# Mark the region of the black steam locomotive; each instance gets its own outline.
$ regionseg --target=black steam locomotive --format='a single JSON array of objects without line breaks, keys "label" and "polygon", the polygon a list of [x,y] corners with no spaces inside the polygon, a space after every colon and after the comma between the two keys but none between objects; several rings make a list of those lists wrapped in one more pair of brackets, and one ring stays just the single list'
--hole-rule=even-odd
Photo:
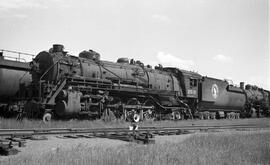
[{"label": "black steam locomotive", "polygon": [[100,60],[100,55],[96,52],[91,50],[81,52],[78,57],[70,55],[64,51],[63,45],[54,45],[49,51],[43,51],[38,54],[29,65],[32,82],[26,85],[20,85],[20,89],[16,97],[16,101],[9,105],[9,110],[13,107],[23,115],[32,118],[43,118],[44,122],[50,120],[52,116],[56,118],[84,117],[96,119],[101,118],[108,120],[119,118],[136,121],[145,120],[171,119],[176,120],[198,118],[204,119],[217,118],[234,118],[266,115],[269,115],[270,93],[264,89],[249,85],[244,86],[244,83],[240,83],[240,87],[230,85],[227,81],[203,76],[197,73],[183,70],[177,68],[157,66],[153,69],[148,65],[145,66],[142,62],[131,59],[123,58],[119,58],[116,63],[107,61]]}]

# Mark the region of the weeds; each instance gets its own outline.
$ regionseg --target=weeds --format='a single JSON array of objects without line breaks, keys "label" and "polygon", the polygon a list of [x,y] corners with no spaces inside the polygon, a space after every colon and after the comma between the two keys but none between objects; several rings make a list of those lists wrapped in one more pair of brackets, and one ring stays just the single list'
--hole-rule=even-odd
[{"label": "weeds", "polygon": [[72,165],[81,164],[116,165],[126,165],[130,164],[139,165],[163,165],[167,164],[171,165],[176,164],[182,164],[195,165],[199,164],[206,165],[216,165],[223,164],[221,165],[246,164],[270,164],[270,138],[269,140],[270,132],[268,131],[260,131],[256,132],[233,132],[211,133],[194,134],[189,138],[180,143],[171,142],[151,145],[139,145],[131,143],[126,145],[122,145],[113,147],[87,147],[83,145],[79,145],[69,150],[60,150],[55,153],[47,153],[36,157],[30,156],[22,156],[8,160],[5,164],[20,164],[24,165],[49,164],[68,164]]}]

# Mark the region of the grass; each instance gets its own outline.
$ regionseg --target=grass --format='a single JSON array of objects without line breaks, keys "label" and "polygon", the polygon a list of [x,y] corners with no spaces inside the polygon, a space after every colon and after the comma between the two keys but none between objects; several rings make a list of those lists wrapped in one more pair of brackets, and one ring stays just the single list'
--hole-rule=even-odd
[{"label": "grass", "polygon": [[[77,127],[84,128],[108,128],[125,127],[129,127],[127,126],[131,124],[130,123],[119,120],[114,121],[110,122],[105,122],[101,120],[89,121],[91,120],[70,120],[62,121],[64,120],[50,121],[52,122],[46,124],[44,123],[40,120],[33,120],[25,119],[21,121],[17,121],[14,119],[10,119],[0,118],[0,129],[15,129],[38,128],[79,128]],[[141,122],[140,121],[139,126],[143,126],[170,127],[177,126],[200,125],[217,125],[240,124],[270,124],[270,122],[269,118],[251,118],[249,119],[243,119],[231,120],[227,119],[221,120],[195,120],[173,121],[147,121]]]},{"label": "grass", "polygon": [[131,143],[130,144],[104,148],[96,147],[87,147],[82,144],[69,150],[60,150],[54,153],[48,153],[38,156],[27,155],[9,159],[6,163],[8,165],[14,164],[29,165],[36,165],[38,164],[43,165],[48,164],[57,165],[61,164],[76,165],[82,164],[89,165],[87,164],[110,165],[127,165],[131,164],[138,165],[165,165],[180,164],[195,165],[199,164],[206,165],[236,165],[241,164],[245,165],[258,164],[270,164],[270,131],[259,131],[257,132],[235,132],[209,133],[195,134],[180,143],[172,142],[149,145],[139,145]]}]

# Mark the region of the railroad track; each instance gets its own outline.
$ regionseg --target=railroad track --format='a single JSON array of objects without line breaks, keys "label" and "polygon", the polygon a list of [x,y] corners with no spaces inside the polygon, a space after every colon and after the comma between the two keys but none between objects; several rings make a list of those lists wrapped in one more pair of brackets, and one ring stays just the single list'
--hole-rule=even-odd
[{"label": "railroad track", "polygon": [[194,125],[190,126],[170,127],[142,127],[137,130],[131,130],[128,128],[98,128],[94,129],[90,128],[59,128],[37,129],[0,129],[0,154],[8,155],[12,153],[13,146],[17,145],[20,147],[24,147],[27,139],[34,140],[46,140],[46,136],[53,135],[60,138],[103,138],[118,139],[126,141],[131,141],[146,144],[150,143],[154,143],[154,135],[178,135],[190,133],[198,131],[204,131],[237,130],[262,129],[269,129],[270,125],[248,124],[250,125],[224,125],[220,126],[216,125],[208,126],[204,126]]},{"label": "railroad track", "polygon": [[[124,132],[128,134],[129,133],[133,133],[133,131],[128,129],[127,127],[125,128],[121,127],[123,128],[58,128],[26,129],[0,129],[0,137],[11,136],[11,137],[33,135],[47,135],[68,134],[77,134],[81,133],[98,134],[102,133],[106,134],[111,133],[122,133]],[[230,129],[238,129],[259,128],[270,128],[270,125],[266,125],[250,124],[249,125],[245,124],[246,125],[221,125],[223,126],[217,125],[204,126],[196,125],[189,126],[169,127],[141,127],[135,132],[155,132],[170,131],[183,130],[187,131],[206,130],[215,130],[221,129],[219,130]]]}]

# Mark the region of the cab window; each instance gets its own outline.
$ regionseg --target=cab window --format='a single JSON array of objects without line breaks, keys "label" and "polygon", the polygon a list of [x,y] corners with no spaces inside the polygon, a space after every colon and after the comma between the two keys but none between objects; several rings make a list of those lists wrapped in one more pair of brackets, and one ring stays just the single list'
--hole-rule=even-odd
[{"label": "cab window", "polygon": [[197,79],[190,78],[190,87],[196,87],[197,85]]}]

